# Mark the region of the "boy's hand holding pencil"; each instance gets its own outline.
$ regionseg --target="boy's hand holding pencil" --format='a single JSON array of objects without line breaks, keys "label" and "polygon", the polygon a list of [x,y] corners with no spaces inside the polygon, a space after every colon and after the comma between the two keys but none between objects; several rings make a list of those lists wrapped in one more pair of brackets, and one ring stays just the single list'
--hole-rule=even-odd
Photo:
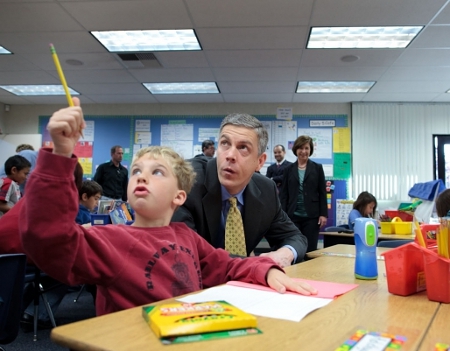
[{"label": "boy's hand holding pencil", "polygon": [[78,98],[74,97],[73,100],[74,106],[61,109],[53,114],[49,121],[47,127],[54,144],[53,153],[63,156],[70,157],[72,156],[75,146],[81,136],[81,132],[85,127],[85,123],[82,110],[80,106],[80,102]]}]

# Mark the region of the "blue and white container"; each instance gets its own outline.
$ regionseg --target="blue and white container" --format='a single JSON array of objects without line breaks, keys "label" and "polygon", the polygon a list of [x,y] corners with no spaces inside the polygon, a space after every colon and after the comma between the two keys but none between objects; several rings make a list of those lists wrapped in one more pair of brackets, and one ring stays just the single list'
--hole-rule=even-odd
[{"label": "blue and white container", "polygon": [[377,279],[378,275],[377,262],[377,255],[376,251],[378,236],[378,225],[376,220],[369,218],[358,218],[355,220],[354,231],[354,237],[356,254],[355,261],[355,277],[358,279],[363,279],[368,280]]}]

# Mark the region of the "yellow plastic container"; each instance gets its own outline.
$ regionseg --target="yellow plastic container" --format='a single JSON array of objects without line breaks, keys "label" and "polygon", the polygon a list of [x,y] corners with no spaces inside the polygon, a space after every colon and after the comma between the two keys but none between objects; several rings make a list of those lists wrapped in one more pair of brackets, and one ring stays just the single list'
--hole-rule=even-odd
[{"label": "yellow plastic container", "polygon": [[384,234],[395,234],[395,232],[394,223],[390,222],[380,222],[381,228],[381,233]]},{"label": "yellow plastic container", "polygon": [[412,222],[404,222],[398,217],[394,217],[391,223],[394,227],[394,233],[397,234],[402,235],[411,234],[412,232]]}]

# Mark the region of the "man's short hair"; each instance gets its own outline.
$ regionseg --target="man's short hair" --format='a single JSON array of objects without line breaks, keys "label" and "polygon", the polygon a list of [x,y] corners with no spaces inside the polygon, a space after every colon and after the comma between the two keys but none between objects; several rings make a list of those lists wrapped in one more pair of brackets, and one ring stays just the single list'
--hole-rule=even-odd
[{"label": "man's short hair", "polygon": [[28,144],[21,144],[16,147],[16,153],[20,153],[18,152],[25,150],[30,150],[34,151],[34,147],[32,145]]},{"label": "man's short hair", "polygon": [[84,180],[81,187],[79,190],[79,198],[81,199],[83,194],[86,194],[88,198],[89,198],[98,194],[102,195],[102,189],[101,185],[94,181],[90,180]]},{"label": "man's short hair", "polygon": [[282,144],[278,144],[274,146],[274,151],[275,149],[275,148],[280,147],[281,147],[282,151],[285,152],[285,148]]},{"label": "man's short hair", "polygon": [[24,157],[19,155],[16,155],[9,157],[6,161],[4,165],[6,175],[11,175],[12,169],[14,167],[19,171],[26,168],[31,168],[31,163]]},{"label": "man's short hair", "polygon": [[111,149],[111,155],[115,153],[117,148],[122,148],[122,146],[118,145],[114,145],[116,146],[112,146]]},{"label": "man's short hair", "polygon": [[147,155],[151,158],[155,158],[156,159],[161,158],[168,162],[171,167],[174,174],[177,179],[178,187],[180,190],[184,190],[188,194],[192,188],[195,181],[195,173],[191,164],[183,158],[170,147],[158,146],[151,146],[141,149],[134,155],[131,167],[133,167],[134,163],[140,158],[145,155]]},{"label": "man's short hair", "polygon": [[204,140],[202,143],[202,151],[204,151],[204,150],[209,148],[211,146],[215,146],[215,145],[214,141],[210,140]]},{"label": "man's short hair", "polygon": [[252,129],[256,132],[259,145],[258,146],[258,155],[262,155],[266,150],[268,142],[268,133],[261,122],[257,119],[249,114],[241,113],[234,113],[226,116],[223,120],[220,127],[219,134],[221,133],[223,128],[227,125],[232,125]]}]

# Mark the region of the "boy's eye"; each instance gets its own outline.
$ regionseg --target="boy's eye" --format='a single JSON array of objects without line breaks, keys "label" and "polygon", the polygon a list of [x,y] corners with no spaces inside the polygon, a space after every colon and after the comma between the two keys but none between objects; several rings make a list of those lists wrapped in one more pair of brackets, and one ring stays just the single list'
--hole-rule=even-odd
[{"label": "boy's eye", "polygon": [[163,175],[165,174],[161,171],[163,170],[157,169],[153,171],[153,174],[156,175]]},{"label": "boy's eye", "polygon": [[132,175],[140,174],[141,170],[140,172],[140,169],[133,169],[132,171]]}]

